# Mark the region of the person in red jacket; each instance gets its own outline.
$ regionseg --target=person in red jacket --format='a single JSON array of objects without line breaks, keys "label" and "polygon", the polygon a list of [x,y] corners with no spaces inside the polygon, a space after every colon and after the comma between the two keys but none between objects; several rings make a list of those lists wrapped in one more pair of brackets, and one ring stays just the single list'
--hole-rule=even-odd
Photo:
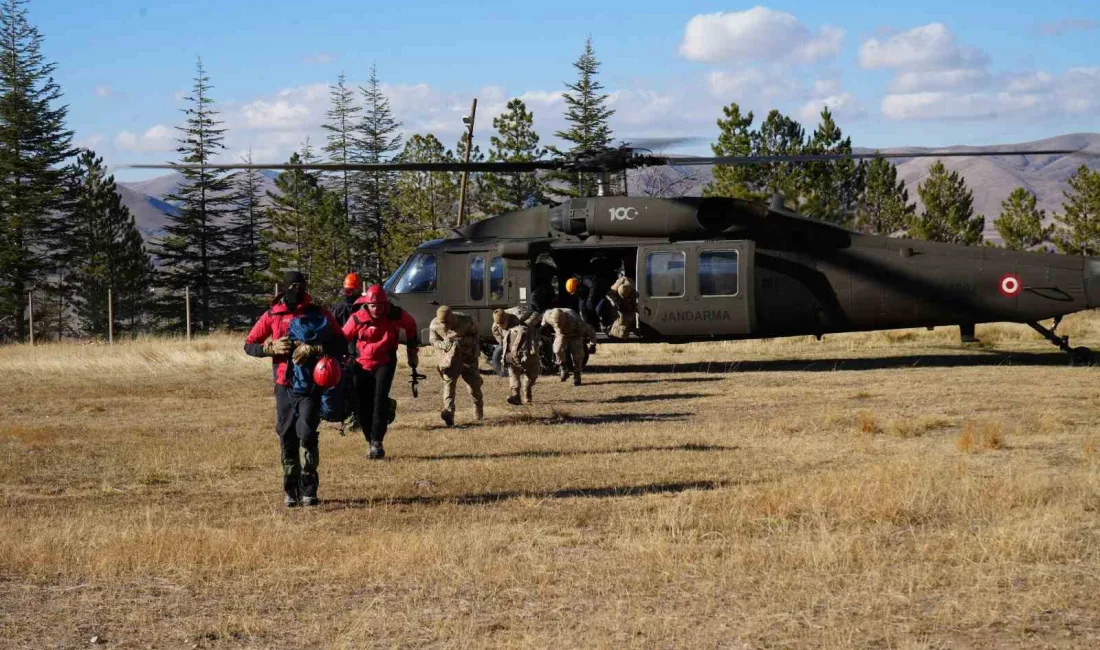
[{"label": "person in red jacket", "polygon": [[[276,296],[269,310],[258,319],[247,336],[244,347],[246,354],[257,357],[271,357],[276,403],[276,431],[280,439],[285,506],[318,506],[317,492],[319,484],[317,469],[319,462],[318,452],[321,391],[315,388],[304,396],[291,391],[293,364],[300,365],[314,362],[325,353],[340,361],[347,353],[347,341],[332,314],[325,308],[312,303],[304,275],[295,270],[286,274],[283,280],[285,291]],[[322,346],[292,341],[289,335],[291,320],[308,313],[322,313],[328,322],[329,330],[328,342]],[[300,458],[300,447],[304,452],[304,464]]]},{"label": "person in red jacket", "polygon": [[360,306],[344,324],[343,333],[347,340],[356,346],[355,388],[358,406],[358,420],[369,446],[368,459],[382,459],[385,455],[383,441],[388,423],[389,395],[397,364],[397,350],[402,343],[406,346],[408,364],[415,371],[418,365],[417,323],[409,313],[390,303],[382,285],[374,284],[369,287],[366,292],[355,304]]}]

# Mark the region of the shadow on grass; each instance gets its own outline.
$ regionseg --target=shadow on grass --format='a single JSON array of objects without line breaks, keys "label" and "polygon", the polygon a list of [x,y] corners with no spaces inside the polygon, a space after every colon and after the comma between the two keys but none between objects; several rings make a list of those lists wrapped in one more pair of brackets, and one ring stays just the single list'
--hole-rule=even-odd
[{"label": "shadow on grass", "polygon": [[612,455],[634,453],[675,451],[702,452],[720,452],[738,450],[738,446],[711,445],[691,443],[687,443],[679,445],[655,446],[642,446],[597,450],[528,450],[512,452],[465,454],[410,456],[403,456],[393,460],[398,461],[433,461],[456,460],[478,460],[520,458],[548,458],[597,455]]},{"label": "shadow on grass", "polygon": [[688,400],[711,396],[710,394],[698,393],[685,393],[683,394],[636,394],[620,396],[599,401],[599,403],[615,404],[659,401]]},{"label": "shadow on grass", "polygon": [[574,415],[552,407],[549,415],[539,415],[528,413],[521,413],[504,418],[492,424],[499,426],[546,425],[578,424],[583,425],[616,424],[679,421],[689,419],[694,413],[683,412],[669,413],[615,413],[592,415]]},{"label": "shadow on grass", "polygon": [[345,509],[400,505],[489,505],[520,498],[547,499],[592,498],[608,498],[680,493],[691,490],[716,490],[731,484],[723,481],[703,481],[649,484],[633,486],[620,486],[585,488],[571,488],[539,492],[516,491],[446,496],[416,496],[370,499],[339,499],[327,500],[323,502],[324,509]]},{"label": "shadow on grass", "polygon": [[[584,384],[589,386],[598,385],[602,386],[609,385],[632,385],[645,384],[668,383],[684,383],[719,382],[725,380],[720,377],[701,377],[693,378],[671,377],[672,378],[650,379],[624,379],[604,381],[586,381]],[[612,373],[611,369],[602,372]]]},{"label": "shadow on grass", "polygon": [[[598,375],[664,373],[693,373],[720,374],[740,372],[792,371],[805,372],[852,371],[909,368],[993,367],[998,366],[1070,366],[1070,360],[1066,354],[1056,351],[1045,353],[1004,352],[983,350],[980,354],[937,354],[858,358],[845,358],[810,360],[703,361],[679,363],[630,363],[604,366],[594,365],[585,369],[586,375]],[[656,381],[664,382],[669,380],[661,379]]]}]

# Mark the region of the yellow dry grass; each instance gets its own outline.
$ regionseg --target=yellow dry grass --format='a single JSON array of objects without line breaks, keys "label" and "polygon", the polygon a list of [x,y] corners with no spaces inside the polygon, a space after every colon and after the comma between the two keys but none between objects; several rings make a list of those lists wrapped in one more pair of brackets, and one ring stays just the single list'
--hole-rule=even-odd
[{"label": "yellow dry grass", "polygon": [[[487,421],[472,427],[468,398],[460,392],[459,428],[444,429],[438,419],[438,380],[432,375],[414,402],[401,376],[395,387],[400,416],[387,439],[387,462],[368,462],[358,433],[342,438],[323,425],[320,510],[283,510],[268,364],[243,355],[240,338],[143,340],[123,345],[55,345],[0,348],[0,463],[0,647],[78,647],[97,635],[109,647],[642,647],[805,648],[1099,647],[1100,632],[1100,368],[1076,367],[1026,327],[979,326],[983,345],[960,347],[955,328],[712,344],[603,347],[580,389],[544,377],[531,407],[508,407],[505,381],[486,375]],[[1100,315],[1066,319],[1074,344],[1100,348]]]}]

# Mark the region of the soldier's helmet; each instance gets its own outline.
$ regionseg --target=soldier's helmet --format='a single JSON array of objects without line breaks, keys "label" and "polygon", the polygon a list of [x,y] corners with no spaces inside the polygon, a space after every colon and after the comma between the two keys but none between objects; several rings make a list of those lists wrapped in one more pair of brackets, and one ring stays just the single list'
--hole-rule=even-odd
[{"label": "soldier's helmet", "polygon": [[446,322],[450,317],[452,313],[451,308],[447,305],[442,305],[437,308],[436,317],[438,319],[442,322]]},{"label": "soldier's helmet", "polygon": [[620,283],[617,289],[619,296],[625,299],[631,298],[634,294],[633,285],[628,279],[624,279],[624,281]]},{"label": "soldier's helmet", "polygon": [[505,313],[503,309],[499,309],[494,310],[493,315],[493,320],[495,324],[500,325],[504,320]]}]

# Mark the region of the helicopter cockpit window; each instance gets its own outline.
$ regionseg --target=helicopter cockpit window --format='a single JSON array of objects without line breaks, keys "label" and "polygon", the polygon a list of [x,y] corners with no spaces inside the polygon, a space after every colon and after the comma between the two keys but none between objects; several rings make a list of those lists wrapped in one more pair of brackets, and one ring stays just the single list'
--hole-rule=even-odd
[{"label": "helicopter cockpit window", "polygon": [[699,280],[700,294],[705,297],[728,296],[735,296],[738,291],[738,259],[736,250],[708,250],[699,253]]},{"label": "helicopter cockpit window", "polygon": [[685,293],[685,266],[686,254],[681,251],[657,251],[648,253],[646,257],[646,286],[650,297],[658,298],[669,297],[682,297]]},{"label": "helicopter cockpit window", "polygon": [[436,291],[437,281],[437,269],[435,255],[421,253],[413,256],[407,264],[406,269],[397,283],[394,292],[398,294],[417,293],[432,293]]},{"label": "helicopter cockpit window", "polygon": [[471,259],[469,276],[470,282],[470,299],[474,301],[479,301],[483,299],[484,295],[485,273],[485,259],[481,256],[476,256]]},{"label": "helicopter cockpit window", "polygon": [[490,300],[495,301],[503,300],[505,296],[504,285],[505,265],[502,257],[494,257],[490,264]]}]

